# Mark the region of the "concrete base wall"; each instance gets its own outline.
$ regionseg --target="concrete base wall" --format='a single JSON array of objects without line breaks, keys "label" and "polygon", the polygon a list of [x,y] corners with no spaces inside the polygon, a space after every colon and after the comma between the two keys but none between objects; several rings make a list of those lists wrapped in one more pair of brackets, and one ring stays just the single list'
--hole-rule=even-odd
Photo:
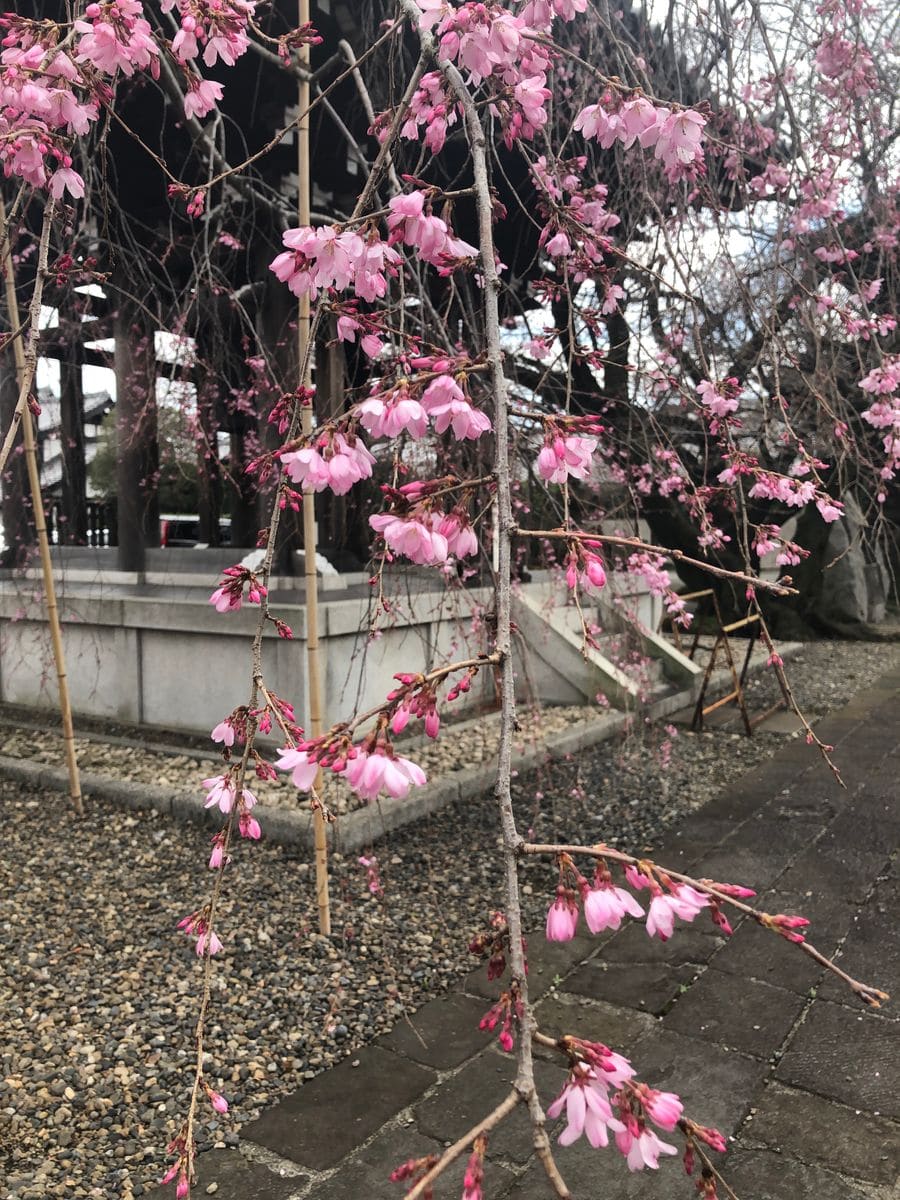
[{"label": "concrete base wall", "polygon": [[[116,573],[96,572],[60,580],[59,597],[72,702],[76,713],[204,733],[248,697],[251,643],[259,611],[249,604],[236,613],[218,615],[208,603],[210,587],[125,581]],[[490,589],[437,589],[418,572],[404,578],[404,588],[394,587],[394,610],[389,623],[382,617],[378,634],[370,639],[371,598],[366,587],[322,591],[319,627],[325,690],[325,722],[330,724],[381,703],[394,684],[395,671],[418,671],[488,650],[489,631],[481,615],[494,602]],[[39,581],[30,574],[26,577],[0,579],[0,702],[54,710],[57,706],[56,680]],[[567,601],[566,589],[542,574],[520,589],[556,616],[546,627],[515,639],[520,698],[551,703],[590,703],[603,680],[576,651],[572,662],[561,661],[551,645],[536,645],[535,638],[559,642],[552,626]],[[273,611],[292,626],[294,640],[284,640],[267,630],[262,650],[266,686],[293,703],[301,723],[308,725],[306,686],[306,613],[303,592],[295,587],[273,592]],[[490,672],[482,672],[454,708],[458,711],[494,702],[495,690]],[[637,593],[635,579],[622,580],[641,619],[655,626],[657,602]]]}]

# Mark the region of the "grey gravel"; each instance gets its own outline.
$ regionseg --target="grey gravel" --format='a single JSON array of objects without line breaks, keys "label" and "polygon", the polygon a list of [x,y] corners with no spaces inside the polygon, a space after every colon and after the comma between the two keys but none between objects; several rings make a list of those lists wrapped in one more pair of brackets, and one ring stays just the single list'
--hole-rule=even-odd
[{"label": "grey gravel", "polygon": [[[96,802],[83,823],[71,818],[64,796],[1,783],[6,810],[4,849],[0,863],[0,1014],[0,1176],[11,1199],[139,1197],[157,1182],[164,1167],[166,1142],[177,1127],[186,1102],[201,967],[176,921],[203,901],[209,886],[207,834],[150,812],[135,814]],[[384,897],[372,896],[356,859],[332,858],[333,937],[317,935],[311,868],[300,849],[239,845],[219,925],[227,947],[217,962],[209,1034],[209,1077],[233,1105],[226,1118],[204,1110],[200,1145],[235,1144],[241,1127],[265,1106],[390,1027],[401,1014],[449,986],[471,966],[466,942],[502,901],[494,807],[489,795],[394,834],[375,848],[383,872]],[[695,735],[636,725],[626,738],[515,781],[515,798],[521,825],[543,836],[587,836],[639,847],[784,743],[783,736]],[[900,659],[898,646],[812,644],[789,667],[795,690],[813,716],[840,705]],[[549,865],[528,863],[524,883],[527,923],[540,925],[554,882]]]}]

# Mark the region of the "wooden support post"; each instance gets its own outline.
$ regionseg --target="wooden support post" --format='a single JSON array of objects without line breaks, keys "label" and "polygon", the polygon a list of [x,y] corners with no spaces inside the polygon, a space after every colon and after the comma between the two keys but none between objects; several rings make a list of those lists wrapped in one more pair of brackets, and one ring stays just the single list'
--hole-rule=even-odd
[{"label": "wooden support post", "polygon": [[[21,419],[25,456],[42,569],[47,614],[57,675],[61,720],[72,802],[78,815],[84,816],[79,770],[74,742],[74,732],[63,643],[38,468],[33,415],[26,402]],[[0,196],[0,223],[4,229],[2,254],[7,310],[12,329],[20,329],[21,325],[5,206]],[[21,334],[14,339],[14,353],[20,394],[31,395],[37,363],[37,331],[32,328],[29,332],[29,354],[25,350]],[[45,213],[37,270],[40,277],[46,269],[47,248],[49,240],[49,213]]]},{"label": "wooden support post", "polygon": [[[303,501],[303,531],[305,590],[307,626],[307,678],[311,731],[314,738],[323,732],[323,708],[318,625],[318,586],[316,562],[316,522],[314,493],[306,490]],[[304,44],[300,53],[300,64],[303,71],[299,86],[299,110],[302,115],[298,128],[298,222],[301,227],[310,224],[310,132],[308,110],[311,96],[308,75],[310,67],[310,47]],[[326,827],[323,812],[317,807],[314,816],[316,886],[320,933],[331,933]],[[311,317],[309,296],[305,295],[299,300],[298,321],[298,361],[302,366],[308,358]],[[302,414],[302,432],[308,436],[313,430],[313,414],[311,405],[305,405]],[[310,0],[299,0],[299,23],[301,27],[310,21]],[[307,365],[300,383],[309,387],[311,375]],[[317,793],[321,782],[320,771],[315,782]]]}]

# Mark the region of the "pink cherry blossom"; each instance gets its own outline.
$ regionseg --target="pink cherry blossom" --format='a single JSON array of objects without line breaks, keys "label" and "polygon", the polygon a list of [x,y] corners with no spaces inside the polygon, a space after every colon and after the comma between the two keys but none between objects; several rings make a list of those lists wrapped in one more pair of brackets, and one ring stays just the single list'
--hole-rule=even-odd
[{"label": "pink cherry blossom", "polygon": [[458,558],[470,556],[478,553],[478,540],[475,533],[464,514],[455,511],[439,518],[437,525],[438,532],[447,539],[449,553]]},{"label": "pink cherry blossom", "polygon": [[619,1149],[625,1155],[629,1170],[634,1171],[642,1170],[646,1167],[658,1169],[659,1154],[674,1155],[678,1153],[677,1148],[661,1141],[652,1130],[644,1128],[636,1136],[628,1130],[616,1134],[616,1142]]},{"label": "pink cherry blossom", "polygon": [[443,433],[451,428],[457,440],[476,439],[491,429],[491,422],[486,415],[472,406],[460,386],[450,375],[442,374],[430,381],[422,396],[422,407],[434,423],[436,432]]},{"label": "pink cherry blossom", "polygon": [[647,888],[651,885],[651,880],[635,866],[629,863],[625,868],[625,876],[630,886],[636,890],[641,890]]},{"label": "pink cherry blossom", "polygon": [[597,554],[584,549],[583,544],[577,544],[566,559],[566,585],[573,590],[577,587],[590,594],[596,594],[605,587],[607,580],[605,569],[602,560]]},{"label": "pink cherry blossom", "polygon": [[90,3],[84,11],[84,18],[74,21],[74,30],[81,35],[77,42],[75,62],[90,62],[99,70],[111,76],[119,69],[127,76],[132,76],[136,68],[146,68],[155,63],[159,52],[154,42],[151,27],[143,17],[143,7],[135,0],[112,0],[104,5]]},{"label": "pink cherry blossom", "polygon": [[393,798],[401,799],[407,795],[411,786],[423,786],[427,781],[426,775],[418,765],[405,757],[390,755],[377,751],[370,753],[361,749],[349,764],[344,776],[352,790],[363,799],[373,802],[383,790]]},{"label": "pink cherry blossom", "polygon": [[674,930],[674,921],[677,916],[686,921],[692,921],[709,902],[708,896],[686,885],[676,885],[670,894],[658,893],[651,901],[646,924],[648,936],[658,935],[662,941],[670,939]]},{"label": "pink cherry blossom", "polygon": [[235,730],[230,720],[225,720],[217,725],[211,732],[211,740],[217,743],[222,743],[228,747],[233,747],[235,739]]},{"label": "pink cherry blossom", "polygon": [[640,1098],[645,1111],[652,1121],[661,1128],[670,1131],[675,1128],[683,1113],[683,1105],[678,1095],[649,1088],[642,1088]]},{"label": "pink cherry blossom", "polygon": [[681,169],[703,160],[702,133],[707,121],[699,114],[690,110],[670,113],[660,125],[658,139],[655,146],[655,157],[662,160],[668,169]]},{"label": "pink cherry blossom", "polygon": [[829,524],[840,519],[844,516],[843,507],[838,503],[831,501],[827,496],[816,500],[816,506],[823,520]]},{"label": "pink cherry blossom", "polygon": [[738,409],[738,399],[734,396],[722,394],[712,382],[704,381],[695,387],[702,404],[718,418],[723,418]]},{"label": "pink cherry blossom", "polygon": [[205,118],[216,106],[217,102],[221,100],[223,95],[223,84],[210,80],[191,78],[189,91],[184,96],[184,108],[186,117],[201,119]]},{"label": "pink cherry blossom", "polygon": [[546,936],[548,941],[568,941],[575,937],[578,921],[578,908],[565,888],[560,887],[557,891],[557,895],[548,912],[546,924]]},{"label": "pink cherry blossom", "polygon": [[626,1127],[613,1115],[605,1082],[599,1078],[592,1068],[580,1064],[573,1069],[569,1080],[558,1097],[548,1106],[547,1115],[552,1119],[557,1119],[565,1107],[567,1124],[558,1140],[560,1145],[569,1146],[584,1134],[593,1148],[607,1147],[609,1140],[609,1131],[620,1132]]},{"label": "pink cherry blossom", "polygon": [[223,949],[223,944],[214,931],[210,929],[199,935],[196,943],[195,950],[198,957],[207,956],[213,956],[218,953]]},{"label": "pink cherry blossom", "polygon": [[360,480],[371,477],[375,459],[358,438],[351,440],[339,431],[322,436],[315,444],[282,454],[281,461],[291,480],[301,485],[305,491],[319,492],[327,488],[339,495],[344,495]]},{"label": "pink cherry blossom", "polygon": [[645,914],[643,909],[626,889],[616,887],[610,884],[593,887],[584,897],[584,911],[586,922],[591,932],[597,934],[606,929],[618,929],[624,916],[628,914],[635,917],[641,917]]},{"label": "pink cherry blossom", "polygon": [[[239,830],[241,837],[246,839],[259,840],[262,834],[261,827],[258,821],[253,817],[249,811],[241,811],[239,818]],[[246,803],[246,791],[244,794]]]},{"label": "pink cherry blossom", "polygon": [[598,443],[597,438],[574,435],[562,436],[558,435],[545,444],[539,454],[537,462],[538,473],[546,482],[563,483],[570,477],[581,480],[588,479],[592,466],[592,456],[596,450]]},{"label": "pink cherry blossom", "polygon": [[547,254],[553,257],[568,258],[572,253],[572,246],[568,238],[564,232],[560,231],[546,241],[545,247]]},{"label": "pink cherry blossom", "polygon": [[230,812],[233,806],[235,797],[235,786],[230,776],[220,775],[203,780],[203,786],[207,791],[207,796],[203,806],[208,808],[218,805],[221,812],[226,813]]},{"label": "pink cherry blossom", "polygon": [[374,437],[394,438],[404,431],[416,440],[422,438],[427,431],[428,425],[427,415],[421,403],[398,389],[396,392],[385,395],[376,394],[363,401],[357,408],[362,426]]},{"label": "pink cherry blossom", "polygon": [[213,1108],[217,1113],[226,1114],[229,1110],[229,1106],[225,1097],[210,1088],[207,1088],[207,1094]]},{"label": "pink cherry blossom", "polygon": [[62,199],[64,192],[68,191],[75,200],[83,197],[85,193],[85,184],[81,175],[69,166],[65,166],[56,170],[50,179],[50,192],[57,200]]},{"label": "pink cherry blossom", "polygon": [[372,515],[369,521],[371,527],[382,536],[389,549],[408,558],[421,565],[438,565],[446,562],[450,552],[447,538],[434,527],[432,522],[416,516],[404,517],[389,512]]},{"label": "pink cherry blossom", "polygon": [[297,790],[308,791],[312,786],[318,773],[319,767],[315,761],[311,761],[307,751],[286,747],[279,751],[280,756],[275,765],[278,770],[290,770],[292,774],[292,781]]}]

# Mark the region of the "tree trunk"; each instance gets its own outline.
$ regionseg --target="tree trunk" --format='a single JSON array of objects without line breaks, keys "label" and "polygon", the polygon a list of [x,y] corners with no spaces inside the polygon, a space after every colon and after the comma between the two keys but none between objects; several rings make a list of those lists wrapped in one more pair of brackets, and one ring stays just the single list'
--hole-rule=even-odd
[{"label": "tree trunk", "polygon": [[87,542],[87,489],[84,424],[84,401],[82,381],[82,355],[81,326],[80,322],[70,324],[70,335],[60,353],[60,437],[62,468],[61,495],[62,517],[60,524],[60,543],[84,546]]},{"label": "tree trunk", "polygon": [[[28,557],[36,542],[33,513],[20,431],[0,482],[2,489],[2,519],[5,546],[1,557],[5,566],[20,566]],[[10,426],[18,398],[19,389],[11,353],[7,352],[0,360],[0,429],[7,430]]]},{"label": "tree trunk", "polygon": [[159,545],[159,515],[158,492],[159,457],[155,384],[154,326],[144,311],[122,295],[114,321],[116,390],[118,541],[118,565],[120,570],[141,572],[145,569],[146,547]]}]

